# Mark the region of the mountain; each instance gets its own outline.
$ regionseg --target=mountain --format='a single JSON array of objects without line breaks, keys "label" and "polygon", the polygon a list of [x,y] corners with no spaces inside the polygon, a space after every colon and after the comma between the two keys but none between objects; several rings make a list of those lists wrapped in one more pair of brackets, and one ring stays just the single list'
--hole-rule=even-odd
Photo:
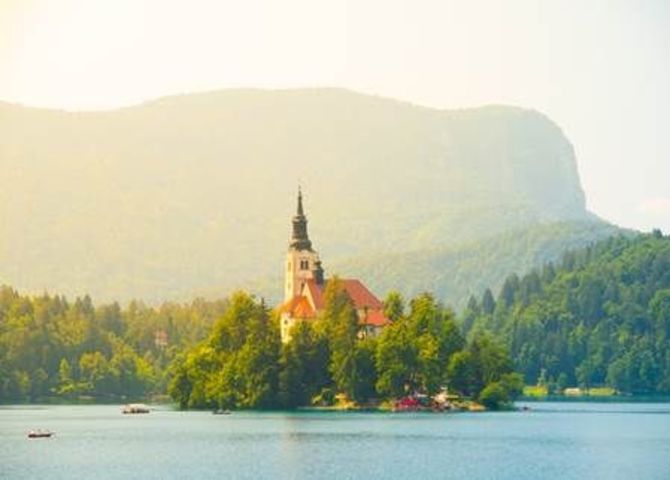
[{"label": "mountain", "polygon": [[334,265],[339,271],[348,272],[365,279],[377,287],[378,291],[387,292],[394,289],[399,290],[408,298],[415,296],[422,292],[432,292],[460,311],[471,295],[479,296],[488,287],[497,291],[511,272],[525,273],[537,267],[561,258],[565,250],[588,245],[596,239],[623,232],[616,227],[589,221],[570,221],[540,224],[510,231],[459,245],[439,247],[417,251],[393,254],[383,258],[378,257],[350,260]]},{"label": "mountain", "polygon": [[490,330],[506,340],[518,368],[529,384],[544,383],[558,391],[568,385],[592,386],[606,385],[626,393],[670,393],[670,350],[668,342],[670,335],[670,237],[655,232],[628,238],[622,236],[612,237],[587,248],[569,252],[554,266],[519,277],[514,274],[505,280],[495,304],[471,301],[463,316],[465,330]]},{"label": "mountain", "polygon": [[[461,292],[435,278],[422,279],[430,269],[409,267],[447,257],[455,249],[476,256],[478,247],[503,236],[558,224],[565,226],[553,241],[559,246],[591,241],[611,233],[612,228],[587,211],[571,144],[552,121],[535,111],[500,105],[453,111],[428,108],[339,89],[314,89],[270,91],[243,89],[168,97],[133,107],[97,112],[64,112],[0,103],[0,205],[0,280],[31,291],[46,289],[71,295],[89,292],[102,300],[141,297],[151,301],[186,298],[202,290],[222,295],[232,288],[280,276],[298,184],[303,186],[312,239],[328,270],[370,276],[372,288],[409,290],[404,285],[432,286],[441,296],[459,303]],[[483,270],[501,272],[500,264],[516,263],[507,251],[483,264],[473,265],[463,279]],[[259,292],[277,299],[282,286],[275,284]],[[449,277],[450,261],[437,260],[441,277]],[[523,267],[532,264],[532,258],[518,261]],[[488,285],[502,279],[486,277]]]}]

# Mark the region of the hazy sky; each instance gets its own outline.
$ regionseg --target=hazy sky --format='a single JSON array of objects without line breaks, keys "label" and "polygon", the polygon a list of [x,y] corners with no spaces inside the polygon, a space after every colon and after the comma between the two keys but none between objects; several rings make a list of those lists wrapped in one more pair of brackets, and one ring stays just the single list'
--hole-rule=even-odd
[{"label": "hazy sky", "polygon": [[597,0],[461,0],[379,0],[322,1],[314,0],[211,0],[0,0],[0,99],[29,105],[76,109],[99,109],[131,104],[163,95],[238,86],[274,87],[341,86],[442,108],[466,107],[494,103],[513,104],[543,111],[561,126],[575,146],[581,177],[591,210],[616,224],[648,230],[656,225],[670,233],[670,0],[601,1]]}]

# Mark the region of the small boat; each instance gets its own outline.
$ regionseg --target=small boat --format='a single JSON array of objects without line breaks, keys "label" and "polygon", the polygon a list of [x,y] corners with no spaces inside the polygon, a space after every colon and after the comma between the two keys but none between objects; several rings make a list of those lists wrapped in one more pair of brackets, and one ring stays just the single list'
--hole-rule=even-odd
[{"label": "small boat", "polygon": [[28,432],[28,438],[49,438],[53,436],[54,432],[43,430],[32,430]]},{"label": "small boat", "polygon": [[217,409],[212,412],[215,415],[227,415],[231,414],[231,411],[227,409]]},{"label": "small boat", "polygon": [[150,413],[150,408],[143,404],[128,404],[123,407],[122,412],[124,414],[141,414]]}]

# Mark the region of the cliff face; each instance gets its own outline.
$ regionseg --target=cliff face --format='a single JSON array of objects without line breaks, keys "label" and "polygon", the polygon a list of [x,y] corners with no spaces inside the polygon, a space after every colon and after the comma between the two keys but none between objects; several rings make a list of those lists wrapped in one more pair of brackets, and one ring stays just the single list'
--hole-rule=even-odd
[{"label": "cliff face", "polygon": [[235,90],[171,97],[116,111],[75,113],[43,110],[0,104],[0,198],[1,202],[0,279],[21,288],[76,293],[89,292],[99,298],[183,298],[212,286],[233,287],[247,280],[280,274],[298,182],[303,186],[312,239],[326,266],[346,259],[443,248],[475,241],[512,230],[559,221],[596,221],[586,210],[571,145],[556,125],[537,112],[501,106],[455,111],[436,110],[336,89],[276,91]]}]

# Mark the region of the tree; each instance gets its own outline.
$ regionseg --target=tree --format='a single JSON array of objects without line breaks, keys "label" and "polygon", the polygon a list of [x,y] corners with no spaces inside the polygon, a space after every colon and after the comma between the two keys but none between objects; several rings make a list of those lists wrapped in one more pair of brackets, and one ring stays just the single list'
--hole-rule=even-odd
[{"label": "tree", "polygon": [[291,331],[291,341],[282,346],[280,358],[279,391],[279,403],[286,408],[292,408],[303,405],[308,405],[316,393],[309,377],[310,362],[314,339],[311,326],[306,322],[298,322]]},{"label": "tree", "polygon": [[670,338],[670,289],[664,289],[656,291],[649,304],[654,324],[654,328],[659,338],[664,340]]},{"label": "tree", "polygon": [[510,357],[504,346],[497,341],[489,334],[483,333],[474,337],[468,346],[468,350],[471,356],[473,375],[472,381],[470,385],[471,389],[470,394],[477,397],[485,386],[491,383],[499,381],[502,376],[513,371]]},{"label": "tree", "polygon": [[466,396],[471,396],[477,387],[477,381],[475,378],[475,371],[472,359],[472,354],[468,351],[463,351],[455,352],[450,358],[447,369],[447,382],[449,389]]},{"label": "tree", "polygon": [[56,392],[60,395],[66,396],[70,396],[77,391],[77,386],[74,381],[73,375],[72,368],[70,364],[64,357],[59,364],[59,385]]},{"label": "tree", "polygon": [[186,364],[185,358],[183,355],[176,358],[171,367],[171,378],[168,387],[167,392],[177,403],[180,409],[186,409],[189,405],[189,401],[193,388],[193,387]]},{"label": "tree", "polygon": [[484,293],[482,299],[481,306],[482,304],[482,312],[487,315],[493,314],[496,305],[491,289],[487,288]]},{"label": "tree", "polygon": [[357,343],[355,353],[355,362],[357,369],[356,379],[353,391],[353,399],[358,402],[364,402],[376,397],[376,391],[375,387],[377,380],[377,374],[375,360],[375,354],[377,346],[377,339],[369,338],[365,338]]},{"label": "tree", "polygon": [[[522,372],[528,382],[535,382],[541,371],[545,371],[548,379],[556,379],[558,391],[562,391],[565,386],[578,384],[584,386],[607,385],[628,393],[670,393],[670,370],[666,361],[670,336],[670,239],[661,235],[645,234],[633,236],[616,236],[585,249],[567,252],[559,266],[546,265],[541,275],[532,272],[520,279],[510,276],[502,286],[496,311],[490,315],[482,314],[475,319],[468,335],[473,336],[482,331],[489,331],[504,341],[515,361],[514,366]],[[464,312],[462,319],[469,321],[469,312]]]},{"label": "tree", "polygon": [[490,409],[495,410],[499,409],[501,406],[509,401],[506,391],[500,382],[492,382],[485,387],[481,392],[478,399],[481,404]]},{"label": "tree", "polygon": [[181,406],[196,407],[245,408],[270,408],[277,405],[277,394],[279,383],[279,374],[278,370],[280,345],[278,323],[277,319],[270,316],[269,311],[262,302],[256,302],[252,296],[242,292],[231,295],[228,308],[224,314],[213,326],[211,335],[185,355],[177,359],[172,368],[174,376],[170,382],[170,394]]},{"label": "tree", "polygon": [[395,291],[390,291],[384,301],[384,314],[390,321],[394,322],[400,319],[404,314],[405,305],[404,304],[404,300],[402,296],[399,292]]},{"label": "tree", "polygon": [[118,380],[118,370],[113,369],[104,355],[100,351],[84,353],[80,358],[79,365],[80,376],[84,383],[85,393],[89,393],[95,395],[106,396],[114,391]]},{"label": "tree", "polygon": [[329,336],[330,358],[329,369],[335,386],[338,391],[346,394],[349,398],[353,398],[357,382],[356,345],[359,330],[358,323],[358,316],[346,291],[337,278],[329,281],[324,295],[325,299],[325,305],[323,317],[328,328]]},{"label": "tree", "polygon": [[509,372],[511,373],[506,373],[501,376],[500,381],[501,386],[503,387],[509,400],[512,401],[519,397],[523,392],[524,387],[524,383],[523,376],[516,372]]},{"label": "tree", "polygon": [[477,318],[477,317],[481,315],[481,310],[474,296],[471,296],[468,302],[468,304],[462,315],[461,325],[461,329],[464,334],[467,334],[472,328]]},{"label": "tree", "polygon": [[502,305],[506,309],[511,307],[514,303],[517,293],[519,289],[520,283],[519,277],[514,273],[507,277],[504,282],[499,296],[498,303]]},{"label": "tree", "polygon": [[464,347],[464,340],[457,326],[452,312],[444,308],[429,294],[421,294],[412,300],[409,314],[385,329],[379,339],[376,355],[377,383],[377,392],[384,396],[397,397],[416,391],[432,394],[442,387],[447,379],[447,367],[450,358]]},{"label": "tree", "polygon": [[[115,303],[95,307],[89,296],[78,298],[71,303],[61,296],[40,295],[36,296],[24,296],[7,287],[0,287],[0,402],[25,400],[44,401],[56,396],[71,398],[82,394],[97,400],[123,399],[127,397],[144,398],[154,392],[164,392],[167,387],[167,367],[178,351],[191,346],[204,338],[216,317],[226,309],[225,301],[210,302],[200,301],[189,304],[166,304],[158,308],[150,308],[133,301],[125,310]],[[169,345],[157,345],[155,341],[157,330],[168,332]]]},{"label": "tree", "polygon": [[385,397],[397,398],[406,394],[412,383],[412,373],[416,367],[416,354],[413,343],[410,339],[408,328],[405,321],[399,321],[383,330],[379,338],[375,357],[375,361],[378,378],[376,385],[376,389],[379,394]]}]

